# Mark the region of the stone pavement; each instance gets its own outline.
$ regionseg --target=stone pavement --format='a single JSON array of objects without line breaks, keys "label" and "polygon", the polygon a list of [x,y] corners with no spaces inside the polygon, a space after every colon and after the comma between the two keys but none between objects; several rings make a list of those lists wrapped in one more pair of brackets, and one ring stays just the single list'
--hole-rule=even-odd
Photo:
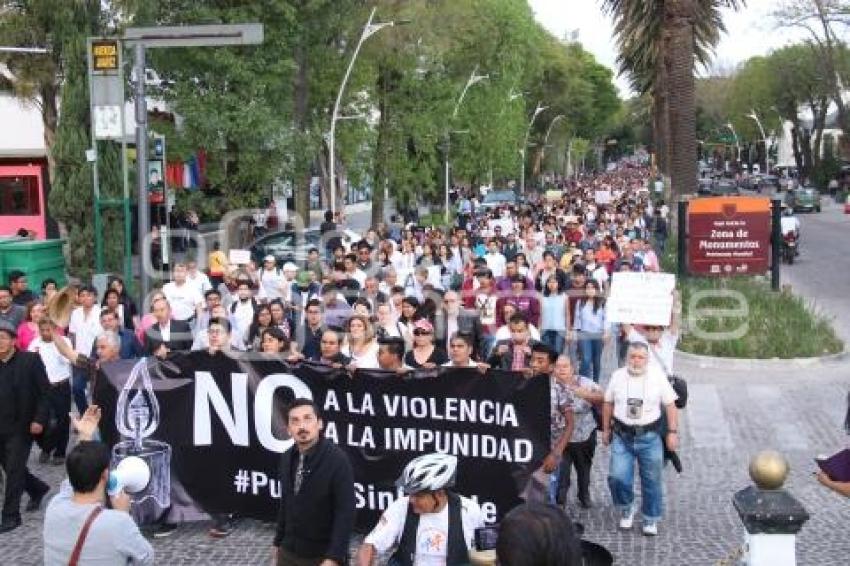
[{"label": "stone pavement", "polygon": [[[848,445],[842,426],[850,375],[850,364],[839,362],[802,369],[784,369],[766,364],[764,370],[699,368],[695,363],[678,360],[676,370],[689,380],[690,403],[681,420],[683,473],[680,477],[671,469],[666,470],[666,516],[657,539],[642,537],[637,520],[634,532],[618,532],[605,480],[608,463],[608,449],[600,446],[594,463],[592,491],[594,507],[587,511],[576,508],[574,491],[570,495],[570,512],[586,526],[587,538],[607,546],[615,555],[619,565],[714,565],[734,552],[743,540],[743,529],[730,501],[733,494],[751,483],[746,472],[750,457],[764,448],[782,450],[792,465],[787,485],[812,515],[798,539],[798,564],[845,565],[850,554],[850,503],[818,484],[811,475],[815,468],[813,456],[832,453]],[[205,535],[208,524],[183,525],[171,538],[154,541],[159,565],[198,564],[269,564],[273,526],[256,521],[242,520],[228,539],[214,540]],[[11,534],[0,535],[0,565],[24,565],[41,564],[43,511],[25,515],[25,525]],[[56,487],[64,474],[63,469],[37,464],[33,451],[32,470]]]}]

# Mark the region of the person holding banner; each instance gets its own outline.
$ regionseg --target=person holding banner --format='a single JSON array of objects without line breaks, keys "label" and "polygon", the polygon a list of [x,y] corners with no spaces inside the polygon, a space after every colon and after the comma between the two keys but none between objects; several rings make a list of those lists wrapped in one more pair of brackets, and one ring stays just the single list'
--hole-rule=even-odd
[{"label": "person holding banner", "polygon": [[418,457],[407,465],[397,483],[406,495],[398,498],[386,509],[377,525],[365,539],[357,554],[356,566],[371,566],[377,554],[384,554],[396,547],[389,563],[397,566],[442,564],[453,566],[469,564],[469,554],[474,548],[476,530],[484,526],[484,515],[476,502],[449,490],[454,486],[457,468],[457,456],[434,453]]},{"label": "person holding banner", "polygon": [[462,367],[477,368],[483,373],[491,367],[487,364],[477,362],[472,359],[474,335],[470,332],[466,331],[457,331],[452,336],[449,342],[449,361],[442,365],[444,367]]},{"label": "person holding banner", "polygon": [[281,566],[339,566],[347,563],[349,543],[354,524],[355,504],[354,478],[351,465],[345,453],[333,442],[323,437],[324,423],[317,405],[311,400],[298,398],[289,406],[286,417],[288,434],[295,444],[282,455],[280,469],[281,493],[276,532],[273,543],[276,565]]}]

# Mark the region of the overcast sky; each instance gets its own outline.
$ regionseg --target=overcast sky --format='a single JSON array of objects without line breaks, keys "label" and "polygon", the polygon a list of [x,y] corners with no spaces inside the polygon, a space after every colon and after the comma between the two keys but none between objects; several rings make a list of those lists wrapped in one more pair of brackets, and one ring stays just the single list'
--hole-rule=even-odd
[{"label": "overcast sky", "polygon": [[[804,36],[802,31],[778,28],[770,15],[776,0],[747,0],[747,7],[739,12],[724,10],[724,18],[728,32],[721,40],[716,52],[716,64],[725,67],[734,66],[755,55],[765,55],[771,50],[799,41]],[[599,0],[528,0],[539,22],[559,38],[577,29],[579,40],[587,50],[593,53],[599,62],[615,69],[616,47],[612,34],[612,22],[601,12]],[[627,82],[624,77],[615,77],[622,95],[628,95],[629,91]]]}]

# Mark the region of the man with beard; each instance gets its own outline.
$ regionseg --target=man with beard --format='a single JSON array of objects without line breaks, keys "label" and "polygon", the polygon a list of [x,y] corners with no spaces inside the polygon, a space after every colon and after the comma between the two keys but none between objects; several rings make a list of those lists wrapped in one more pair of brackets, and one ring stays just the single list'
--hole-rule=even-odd
[{"label": "man with beard", "polygon": [[677,397],[663,372],[649,364],[650,352],[646,342],[632,342],[627,351],[627,365],[613,373],[604,396],[602,427],[603,443],[612,446],[608,481],[613,501],[621,513],[619,527],[624,530],[631,530],[636,510],[634,499],[634,466],[636,459],[640,470],[642,500],[643,534],[649,536],[658,535],[658,522],[662,519],[663,506],[662,491],[663,441],[660,432],[661,410],[665,410],[668,424],[666,444],[671,451],[678,448],[678,414],[674,403]]},{"label": "man with beard", "polygon": [[276,533],[273,544],[276,564],[280,566],[340,566],[347,563],[350,536],[354,525],[355,499],[353,471],[343,450],[322,437],[323,422],[317,406],[312,400],[298,398],[289,406],[286,417],[288,434],[296,443],[283,454],[281,461],[281,494]]}]

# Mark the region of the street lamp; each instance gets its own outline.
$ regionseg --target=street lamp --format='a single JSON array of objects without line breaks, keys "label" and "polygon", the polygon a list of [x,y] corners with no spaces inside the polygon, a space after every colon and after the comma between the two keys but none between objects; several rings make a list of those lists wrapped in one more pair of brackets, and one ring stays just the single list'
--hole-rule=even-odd
[{"label": "street lamp", "polygon": [[525,194],[525,168],[526,152],[529,136],[535,120],[539,114],[548,109],[548,106],[542,106],[539,101],[530,120],[524,137],[523,144],[520,150],[522,160],[521,163],[520,190],[521,194]]},{"label": "street lamp", "polygon": [[373,19],[378,7],[374,7],[365,25],[343,78],[336,98],[332,113],[329,138],[329,177],[331,197],[331,209],[332,213],[336,213],[336,193],[335,170],[335,135],[336,123],[339,118],[339,109],[343,94],[355,62],[363,43],[370,37],[382,29],[396,25],[401,25],[409,23],[408,21],[396,21],[373,23]]},{"label": "street lamp", "polygon": [[[565,118],[565,116],[559,114],[553,118],[547,130],[546,134],[544,138],[543,147],[541,158],[545,158],[545,150],[547,146],[550,135],[556,123],[560,120]],[[541,166],[541,177],[543,175]]]},{"label": "street lamp", "polygon": [[736,132],[731,122],[727,122],[726,126],[732,133],[735,140],[737,155],[737,159],[740,169],[741,155],[741,151],[738,137]]},{"label": "street lamp", "polygon": [[[449,130],[446,135],[445,159],[444,163],[445,169],[444,173],[445,197],[445,220],[448,225],[450,215],[450,204],[449,193],[450,189],[449,174],[449,162],[450,140],[451,131]],[[489,78],[489,74],[481,75],[478,74],[478,65],[476,65],[465,85],[454,107],[453,112],[451,117],[453,121],[457,114],[469,88],[478,83]]]},{"label": "street lamp", "polygon": [[770,161],[768,143],[765,131],[759,118],[754,109],[752,109],[750,114],[747,114],[746,117],[753,119],[756,123],[758,127],[761,134],[765,150],[765,161],[766,169],[765,174],[769,174],[770,170]]}]

